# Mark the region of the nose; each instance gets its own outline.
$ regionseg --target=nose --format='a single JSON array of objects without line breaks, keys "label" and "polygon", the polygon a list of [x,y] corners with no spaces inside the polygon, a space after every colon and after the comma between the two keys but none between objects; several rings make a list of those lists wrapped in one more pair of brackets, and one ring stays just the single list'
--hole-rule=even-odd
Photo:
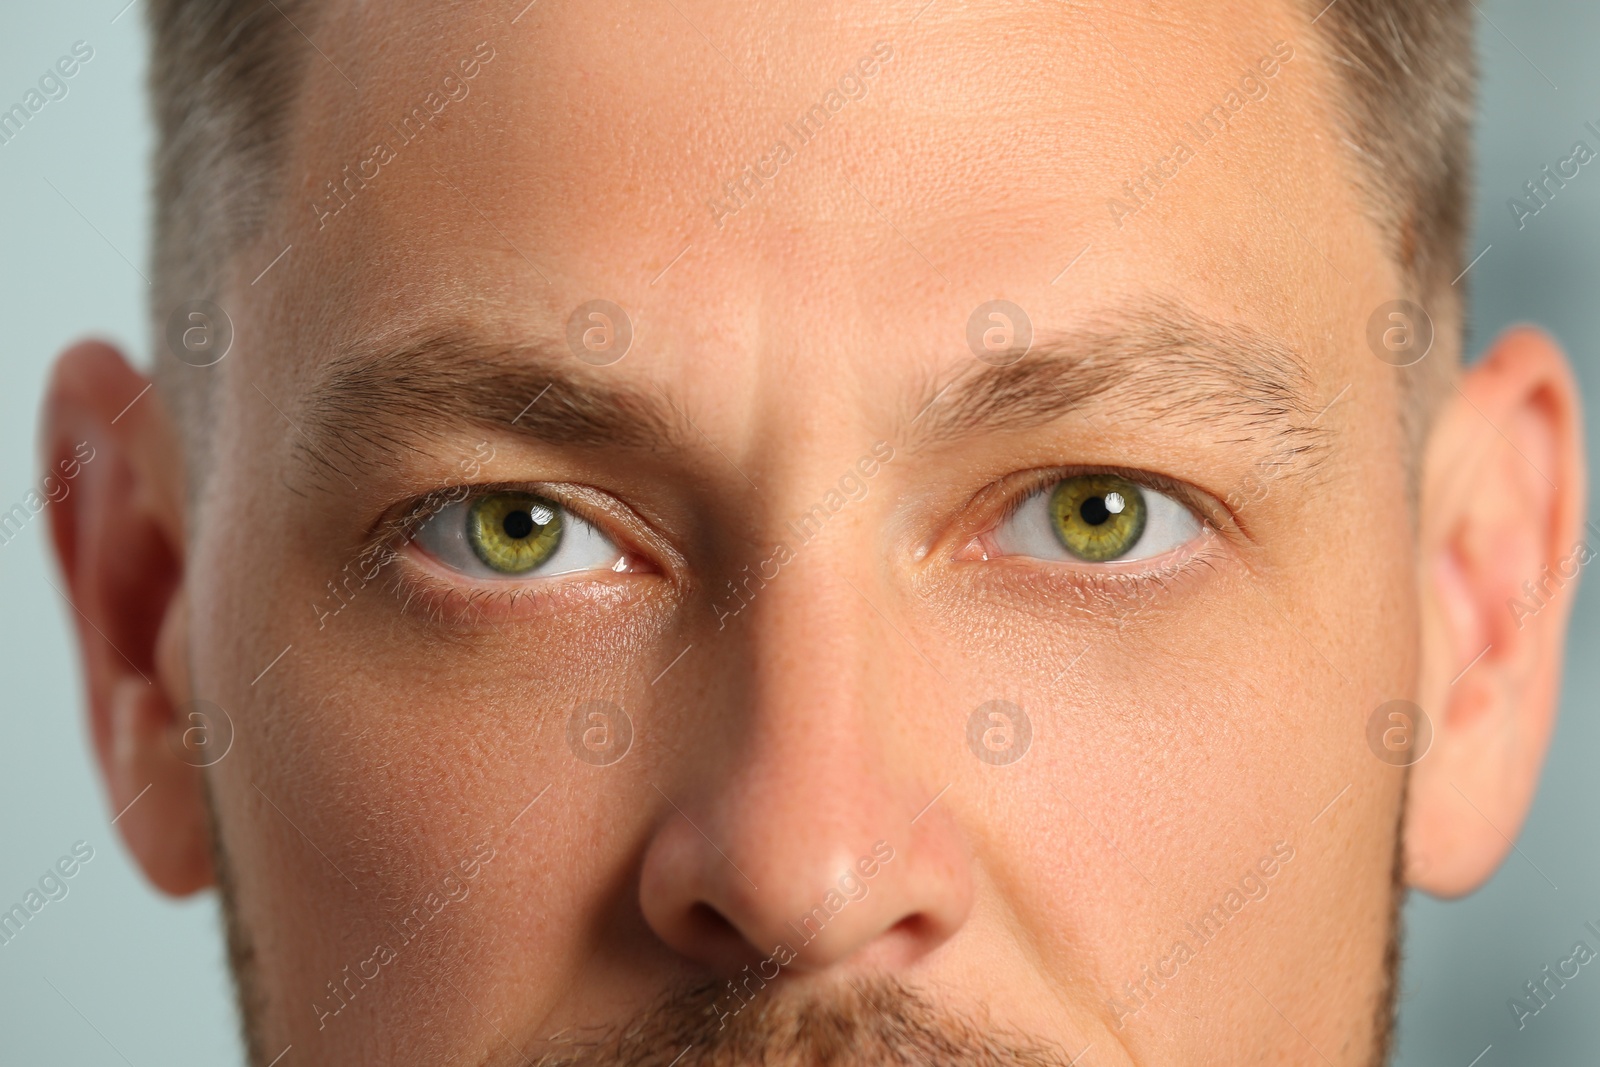
[{"label": "nose", "polygon": [[691,754],[655,781],[661,819],[645,853],[640,882],[641,910],[656,934],[677,952],[721,974],[758,963],[769,980],[776,971],[817,972],[845,964],[882,969],[906,968],[933,952],[960,928],[972,906],[972,881],[960,830],[945,805],[930,803],[943,785],[935,747],[907,742],[929,718],[923,694],[927,671],[893,659],[895,636],[848,582],[797,569],[761,589],[738,626],[720,635],[712,677],[743,679],[721,689],[713,707],[685,715],[684,722],[703,721]]}]

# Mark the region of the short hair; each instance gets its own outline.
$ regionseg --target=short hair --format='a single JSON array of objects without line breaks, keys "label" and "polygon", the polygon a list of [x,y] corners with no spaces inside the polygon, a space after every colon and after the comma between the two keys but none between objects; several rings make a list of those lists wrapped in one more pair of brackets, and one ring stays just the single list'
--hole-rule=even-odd
[{"label": "short hair", "polygon": [[1343,84],[1339,110],[1342,138],[1354,156],[1363,205],[1382,236],[1406,291],[1395,296],[1416,301],[1429,313],[1439,334],[1435,354],[1397,372],[1402,426],[1413,460],[1418,456],[1439,400],[1452,387],[1465,344],[1466,284],[1462,277],[1470,218],[1473,163],[1472,127],[1477,79],[1472,0],[1301,0],[1320,29],[1328,58]]},{"label": "short hair", "polygon": [[202,299],[225,306],[224,293],[240,268],[236,252],[263,233],[279,183],[287,130],[308,55],[317,55],[299,33],[313,31],[320,5],[304,0],[147,0],[151,48],[149,87],[155,127],[151,329],[155,383],[180,427],[193,489],[204,469],[212,385],[218,368],[191,366],[169,351],[167,319],[185,304]]},{"label": "short hair", "polygon": [[[215,372],[162,356],[168,315],[187,300],[219,301],[227,281],[240,278],[236,250],[259,234],[272,208],[292,105],[308,64],[319,54],[307,42],[325,6],[305,0],[148,0],[153,55],[150,79],[156,125],[152,321],[158,386],[179,422],[192,468],[207,452],[209,387]],[[1348,148],[1364,208],[1384,239],[1408,298],[1428,309],[1441,338],[1432,357],[1397,371],[1402,430],[1417,455],[1439,398],[1452,384],[1463,341],[1465,300],[1457,286],[1468,222],[1472,117],[1476,76],[1471,0],[1297,0],[1317,32],[1314,41],[1338,76],[1339,136]]]}]

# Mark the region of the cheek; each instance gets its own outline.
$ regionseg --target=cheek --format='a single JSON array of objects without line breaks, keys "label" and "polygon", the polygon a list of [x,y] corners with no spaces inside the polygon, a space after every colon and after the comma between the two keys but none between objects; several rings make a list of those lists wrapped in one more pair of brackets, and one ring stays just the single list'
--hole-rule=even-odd
[{"label": "cheek", "polygon": [[[412,1041],[390,1058],[399,1063],[437,1039],[440,1062],[457,1052],[442,1035],[417,1032],[414,1004],[435,998],[438,971],[494,975],[536,998],[554,973],[548,954],[527,953],[484,962],[502,949],[503,934],[527,924],[546,953],[586,934],[579,917],[628,850],[601,847],[608,830],[596,804],[569,794],[613,784],[634,765],[606,768],[579,763],[568,742],[569,713],[596,695],[640,697],[639,651],[659,644],[662,604],[641,601],[613,612],[572,610],[470,634],[432,624],[392,590],[393,565],[357,591],[323,629],[313,609],[354,551],[342,553],[294,533],[295,522],[273,519],[274,504],[243,500],[234,519],[216,521],[195,548],[192,670],[197,691],[212,693],[236,723],[236,744],[212,777],[225,846],[236,871],[242,926],[253,932],[263,986],[282,998],[287,1042],[318,1042],[337,1061],[354,1062],[376,1041]],[[348,1013],[319,1032],[313,1006],[348,964],[353,972],[381,943],[397,948],[398,960],[382,967],[359,1015]],[[474,856],[479,845],[494,849],[461,899],[450,900],[441,876]],[[396,927],[431,893],[447,903],[427,921],[425,935],[404,946]],[[636,794],[614,799],[621,812],[648,812],[646,797]],[[553,794],[517,818],[547,785]]]},{"label": "cheek", "polygon": [[[349,1048],[349,1061],[377,1035],[398,1035],[410,1054],[430,1040],[455,1041],[417,1031],[417,999],[435,996],[439,971],[484,977],[484,989],[461,978],[468,995],[488,1012],[515,1014],[516,1004],[495,1005],[498,990],[538,1003],[555,1003],[569,977],[551,963],[591,935],[584,918],[627,878],[628,838],[643,831],[627,821],[651,810],[647,784],[632,777],[641,754],[613,768],[580,764],[568,744],[566,711],[600,687],[614,692],[617,680],[557,657],[542,668],[520,656],[475,657],[456,648],[393,647],[387,652],[330,640],[325,651],[305,639],[255,688],[272,687],[256,701],[218,790],[239,882],[258,894],[243,901],[245,923],[257,936],[265,986],[280,992],[290,1024],[308,1029],[284,1040],[312,1039],[319,995],[380,943],[397,948],[399,960],[382,968],[360,1011],[328,1024],[326,1048]],[[439,873],[456,869],[487,845],[494,854],[454,898]],[[547,671],[565,684],[543,681]]]},{"label": "cheek", "polygon": [[[1347,513],[1350,496],[1330,491],[1325,502],[1283,486],[1262,503],[1263,550],[1222,561],[1143,597],[1118,603],[995,594],[973,571],[932,616],[949,622],[926,650],[963,693],[1003,695],[1025,707],[1033,723],[1032,748],[1024,760],[974,780],[985,815],[975,832],[984,858],[1058,974],[1087,966],[1106,989],[1120,989],[1187,933],[1184,925],[1213,907],[1282,840],[1299,852],[1239,914],[1237,940],[1192,966],[1215,975],[1268,964],[1273,937],[1318,943],[1317,951],[1338,952],[1338,930],[1315,915],[1346,914],[1367,936],[1352,952],[1383,948],[1398,781],[1365,747],[1365,711],[1408,678],[1415,621],[1404,537],[1390,529],[1374,540]],[[1193,982],[1160,994],[1176,1010],[1213,1011],[1205,982]],[[1319,810],[1349,785],[1340,809],[1318,820]],[[1283,987],[1301,991],[1302,979],[1286,974]]]}]

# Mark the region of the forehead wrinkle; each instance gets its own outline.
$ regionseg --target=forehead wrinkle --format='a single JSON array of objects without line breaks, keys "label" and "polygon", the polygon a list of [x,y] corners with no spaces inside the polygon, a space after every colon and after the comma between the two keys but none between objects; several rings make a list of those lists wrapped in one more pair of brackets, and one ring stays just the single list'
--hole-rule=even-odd
[{"label": "forehead wrinkle", "polygon": [[1238,323],[1218,322],[1165,300],[1107,317],[1103,325],[1043,336],[1023,359],[1007,366],[976,365],[961,372],[927,411],[927,421],[916,428],[921,443],[966,438],[989,432],[1024,430],[1055,421],[1081,405],[1105,408],[1112,404],[1146,418],[1184,429],[1206,428],[1221,442],[1272,447],[1275,463],[1320,459],[1326,430],[1317,425],[1316,380],[1303,357],[1292,348]]}]

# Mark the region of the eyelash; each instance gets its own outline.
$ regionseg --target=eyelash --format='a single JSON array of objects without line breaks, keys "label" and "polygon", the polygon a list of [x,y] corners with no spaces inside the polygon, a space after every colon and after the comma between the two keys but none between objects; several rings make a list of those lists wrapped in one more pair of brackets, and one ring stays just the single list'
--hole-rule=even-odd
[{"label": "eyelash", "polygon": [[[1010,556],[982,561],[990,564],[1020,565],[1069,584],[1074,594],[1104,606],[1121,605],[1163,592],[1181,575],[1200,567],[1214,568],[1216,563],[1210,535],[1224,532],[1216,513],[1192,486],[1153,472],[1108,466],[1070,466],[1021,472],[989,484],[972,497],[967,507],[979,514],[957,526],[958,552],[1011,519],[1034,496],[1070,476],[1110,473],[1174,498],[1195,515],[1204,533],[1195,548],[1160,566],[1132,562],[1119,570],[1116,564],[1075,564],[1062,561],[1032,560],[1018,564]],[[502,617],[524,609],[528,601],[553,603],[579,596],[592,598],[601,586],[617,590],[613,583],[556,576],[535,581],[469,585],[450,580],[410,561],[404,574],[396,574],[388,583],[405,613],[420,603],[430,623],[458,625],[485,621],[485,608]],[[656,574],[667,571],[648,553],[636,547],[636,539],[620,532],[614,517],[601,515],[559,484],[503,482],[444,486],[389,512],[363,544],[358,559],[385,546],[402,557],[420,525],[451,504],[494,492],[536,492],[602,530],[626,556],[644,561]],[[1003,493],[1003,502],[997,507],[991,501]]]},{"label": "eyelash", "polygon": [[[467,584],[466,580],[451,580],[410,559],[388,582],[389,588],[401,601],[402,614],[411,611],[413,603],[420,603],[430,623],[454,626],[495,620],[485,617],[485,608],[502,617],[523,609],[526,600],[556,602],[580,597],[591,599],[617,587],[603,581],[560,575],[534,580]],[[423,524],[451,505],[498,492],[531,492],[540,495],[602,531],[628,559],[643,561],[649,569],[632,573],[660,573],[663,569],[649,554],[636,547],[636,539],[619,530],[615,516],[600,516],[565,485],[549,483],[499,482],[448,485],[392,508],[362,545],[358,559],[387,547],[401,561],[409,549],[420,551],[413,538]]]},{"label": "eyelash", "polygon": [[[1200,506],[1194,490],[1186,484],[1155,473],[1111,466],[1086,466],[1041,469],[1011,476],[1012,479],[1022,478],[1021,488],[1004,490],[1009,494],[1002,512],[989,522],[988,526],[997,526],[1013,516],[1035,494],[1064,480],[1081,475],[1108,474],[1123,478],[1143,488],[1149,488],[1172,497],[1185,505],[1207,529],[1215,529],[1214,521],[1207,508]],[[977,499],[981,499],[986,490],[979,493]]]},{"label": "eyelash", "polygon": [[[1106,603],[1120,603],[1165,590],[1175,578],[1197,567],[1215,568],[1215,550],[1209,545],[1213,535],[1224,532],[1220,516],[1195,489],[1185,483],[1154,472],[1111,466],[1067,466],[1022,472],[985,487],[976,494],[969,505],[978,509],[979,516],[958,526],[956,536],[958,553],[1011,520],[1035,495],[1070,477],[1108,473],[1172,497],[1194,514],[1203,531],[1194,548],[1167,563],[1153,567],[1143,561],[1095,564],[1031,559],[1015,564],[1012,557],[984,558],[983,563],[1026,567],[1069,581],[1075,589]],[[985,500],[1003,494],[1004,500],[998,508]]]}]

